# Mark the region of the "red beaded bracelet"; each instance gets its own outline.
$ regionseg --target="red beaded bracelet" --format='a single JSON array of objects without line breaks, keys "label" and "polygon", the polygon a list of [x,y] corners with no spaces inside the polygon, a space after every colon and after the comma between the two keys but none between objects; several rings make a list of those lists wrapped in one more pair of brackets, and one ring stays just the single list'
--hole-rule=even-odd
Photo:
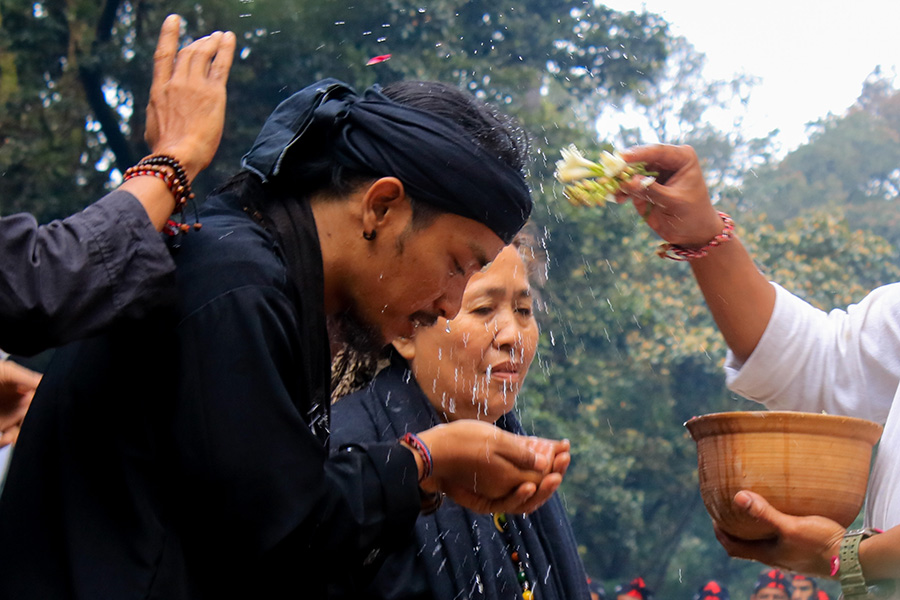
[{"label": "red beaded bracelet", "polygon": [[[172,213],[174,215],[182,213],[187,203],[195,197],[192,191],[190,182],[182,165],[177,159],[166,155],[152,155],[144,158],[135,165],[126,170],[123,177],[124,181],[141,176],[153,176],[163,180],[175,201],[175,207]],[[168,235],[175,235],[180,232],[185,233],[191,229],[189,225],[169,219],[163,229]],[[199,230],[202,225],[196,221],[192,227]]]},{"label": "red beaded bracelet", "polygon": [[732,239],[734,235],[735,226],[733,220],[724,212],[718,211],[717,213],[724,223],[723,231],[717,235],[704,246],[696,249],[683,247],[676,244],[666,243],[661,244],[657,251],[657,255],[662,258],[666,258],[677,261],[690,261],[701,258],[706,257],[710,250]]},{"label": "red beaded bracelet", "polygon": [[412,447],[418,453],[422,459],[424,464],[424,470],[418,481],[421,482],[432,475],[433,471],[433,461],[430,451],[423,441],[418,436],[408,431],[401,439],[401,441]]}]

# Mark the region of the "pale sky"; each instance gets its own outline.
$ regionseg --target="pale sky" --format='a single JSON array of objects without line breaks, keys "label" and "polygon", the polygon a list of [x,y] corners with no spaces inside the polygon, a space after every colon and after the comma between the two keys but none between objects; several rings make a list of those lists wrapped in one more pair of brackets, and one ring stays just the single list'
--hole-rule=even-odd
[{"label": "pale sky", "polygon": [[831,113],[843,114],[859,95],[865,78],[880,64],[883,72],[894,74],[900,61],[900,0],[761,0],[734,2],[727,0],[603,0],[603,4],[620,11],[646,9],[662,16],[670,23],[674,33],[685,37],[708,58],[707,75],[713,78],[728,78],[736,73],[746,73],[762,79],[754,91],[744,120],[746,133],[752,136],[762,135],[775,128],[782,130],[779,140],[784,150],[790,150],[806,140],[805,124]]}]

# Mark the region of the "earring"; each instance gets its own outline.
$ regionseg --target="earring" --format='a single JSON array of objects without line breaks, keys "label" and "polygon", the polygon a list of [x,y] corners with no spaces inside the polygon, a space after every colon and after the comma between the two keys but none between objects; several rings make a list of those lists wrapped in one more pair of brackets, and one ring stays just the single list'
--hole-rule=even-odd
[{"label": "earring", "polygon": [[368,241],[372,241],[375,240],[377,234],[376,230],[372,230],[371,232],[364,231],[363,234],[364,239]]}]

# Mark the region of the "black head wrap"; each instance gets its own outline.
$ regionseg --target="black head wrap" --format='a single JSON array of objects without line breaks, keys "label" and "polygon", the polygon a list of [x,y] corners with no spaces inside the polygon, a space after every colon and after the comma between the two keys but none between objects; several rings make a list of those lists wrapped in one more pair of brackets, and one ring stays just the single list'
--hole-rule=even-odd
[{"label": "black head wrap", "polygon": [[341,165],[365,174],[398,177],[412,197],[442,210],[483,223],[508,244],[525,223],[532,209],[532,200],[522,173],[477,145],[462,128],[448,119],[390,100],[376,85],[360,96],[349,86],[334,79],[327,79],[299,91],[281,103],[267,120],[251,150],[243,157],[242,166],[260,176],[264,182],[277,178],[283,169],[295,167],[289,156],[326,152]]}]

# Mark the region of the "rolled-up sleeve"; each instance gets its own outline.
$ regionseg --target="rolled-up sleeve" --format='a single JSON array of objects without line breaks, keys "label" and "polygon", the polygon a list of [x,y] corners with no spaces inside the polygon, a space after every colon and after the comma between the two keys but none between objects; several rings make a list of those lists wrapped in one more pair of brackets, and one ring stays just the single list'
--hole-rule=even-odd
[{"label": "rolled-up sleeve", "polygon": [[115,191],[84,210],[64,220],[40,226],[30,214],[17,214],[0,219],[0,327],[0,346],[13,353],[28,355],[78,339],[93,335],[120,317],[141,317],[148,309],[174,301],[174,264],[166,246],[136,198],[125,191]]},{"label": "rolled-up sleeve", "polygon": [[900,283],[877,288],[858,304],[852,305],[845,310],[821,311],[776,285],[776,301],[772,317],[757,347],[743,365],[729,351],[725,367],[728,387],[736,393],[762,403],[771,409],[850,415],[880,422],[885,421],[900,379]]}]

